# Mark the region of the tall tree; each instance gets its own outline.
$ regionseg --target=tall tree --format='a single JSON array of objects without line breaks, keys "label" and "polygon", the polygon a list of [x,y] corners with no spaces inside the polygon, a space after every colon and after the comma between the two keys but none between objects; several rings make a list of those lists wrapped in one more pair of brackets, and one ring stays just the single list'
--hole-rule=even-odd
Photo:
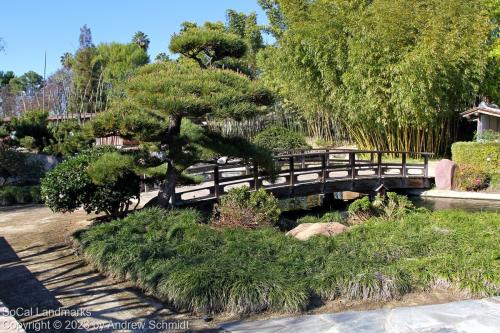
[{"label": "tall tree", "polygon": [[65,52],[60,58],[60,62],[64,69],[71,69],[72,64],[74,60],[74,58],[72,54],[68,52]]},{"label": "tall tree", "polygon": [[38,92],[43,86],[43,77],[39,74],[33,71],[29,71],[20,76],[12,78],[9,82],[11,90],[17,93],[21,92],[29,96],[34,96],[36,92]]},{"label": "tall tree", "polygon": [[241,138],[223,138],[220,134],[211,132],[206,127],[198,125],[209,115],[216,117],[228,117],[238,119],[264,112],[273,99],[271,94],[261,84],[233,71],[214,68],[204,61],[204,56],[216,59],[227,56],[240,57],[244,54],[245,46],[244,41],[236,42],[238,36],[208,29],[190,28],[172,38],[170,48],[195,60],[197,64],[186,62],[182,63],[164,62],[143,66],[125,85],[126,99],[116,101],[112,112],[105,112],[93,122],[95,135],[118,130],[123,135],[130,135],[143,141],[155,142],[161,151],[166,155],[167,171],[158,196],[158,202],[162,205],[167,206],[177,183],[185,169],[202,158],[222,152],[226,155],[257,158],[263,166],[272,167],[269,153],[261,151]]},{"label": "tall tree", "polygon": [[132,39],[132,43],[134,43],[138,45],[143,51],[147,52],[150,42],[150,41],[148,37],[144,32],[140,31],[139,31],[135,33]]},{"label": "tall tree", "polygon": [[149,62],[149,58],[145,50],[136,44],[132,43],[127,44],[113,43],[106,44],[99,44],[97,47],[97,55],[95,61],[99,62],[102,67],[103,76],[104,82],[112,84],[118,81],[125,80],[135,69],[148,63]]},{"label": "tall tree", "polygon": [[254,76],[256,72],[256,56],[259,51],[265,47],[261,31],[264,28],[257,24],[257,16],[255,12],[248,14],[246,14],[232,10],[227,10],[226,14],[227,20],[227,31],[237,35],[244,40],[247,46],[247,51],[245,56],[242,60],[244,65],[245,65],[253,72]]},{"label": "tall tree", "polygon": [[15,76],[14,72],[12,71],[5,71],[7,72],[0,71],[0,87],[4,86],[9,84],[10,80],[14,78]]},{"label": "tall tree", "polygon": [[98,53],[96,47],[92,45],[92,46],[81,48],[76,52],[72,66],[73,78],[73,86],[70,104],[70,111],[75,114],[80,114],[91,113],[101,111],[103,107],[104,93],[102,85],[101,70],[101,64],[96,60]]},{"label": "tall tree", "polygon": [[485,73],[488,49],[487,41],[491,26],[482,0],[421,0],[408,2],[404,0],[345,1],[331,0],[281,0],[276,3],[287,25],[274,48],[270,48],[261,55],[260,61],[266,81],[313,120],[327,117],[343,124],[360,147],[381,149],[443,152],[454,136],[454,123],[458,118],[458,114],[472,103]]},{"label": "tall tree", "polygon": [[180,54],[197,62],[201,68],[211,67],[214,63],[228,57],[236,58],[240,58],[244,56],[247,50],[246,44],[239,36],[232,33],[228,33],[222,24],[206,23],[203,27],[199,27],[195,24],[189,23],[184,23],[183,28],[179,34],[174,34],[171,40],[169,48],[171,52]]},{"label": "tall tree", "polygon": [[93,46],[92,40],[92,36],[91,29],[85,24],[80,28],[79,45],[81,49],[88,48]]}]

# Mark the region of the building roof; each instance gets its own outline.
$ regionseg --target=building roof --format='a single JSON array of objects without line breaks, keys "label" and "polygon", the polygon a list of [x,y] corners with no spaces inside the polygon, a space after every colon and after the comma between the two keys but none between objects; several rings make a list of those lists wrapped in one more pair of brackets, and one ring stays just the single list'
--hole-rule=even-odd
[{"label": "building roof", "polygon": [[480,114],[485,114],[497,117],[500,117],[500,109],[498,108],[491,107],[485,106],[477,106],[479,107],[474,107],[466,111],[461,113],[461,116],[467,118],[472,117],[476,117]]}]

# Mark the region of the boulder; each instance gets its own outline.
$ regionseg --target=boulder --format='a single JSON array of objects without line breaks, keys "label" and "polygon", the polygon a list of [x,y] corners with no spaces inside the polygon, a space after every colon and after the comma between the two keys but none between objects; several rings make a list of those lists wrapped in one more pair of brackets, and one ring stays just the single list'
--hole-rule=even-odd
[{"label": "boulder", "polygon": [[300,240],[307,240],[312,237],[317,235],[332,236],[339,234],[349,229],[349,228],[342,224],[335,222],[330,223],[303,223],[286,233],[286,234],[294,237]]},{"label": "boulder", "polygon": [[436,166],[435,171],[435,179],[436,189],[441,190],[453,190],[453,179],[455,171],[457,167],[456,163],[450,160],[446,159],[441,159]]}]

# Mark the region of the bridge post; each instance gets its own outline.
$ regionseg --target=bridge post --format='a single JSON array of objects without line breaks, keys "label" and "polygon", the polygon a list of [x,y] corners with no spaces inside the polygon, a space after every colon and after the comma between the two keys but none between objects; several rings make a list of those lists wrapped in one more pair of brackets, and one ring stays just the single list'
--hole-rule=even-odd
[{"label": "bridge post", "polygon": [[379,152],[377,154],[377,174],[379,179],[383,178],[382,177],[382,154],[383,153]]},{"label": "bridge post", "polygon": [[303,150],[301,150],[301,155],[302,153],[301,160],[301,168],[304,169],[306,165],[305,162],[305,157],[304,155],[305,151]]},{"label": "bridge post", "polygon": [[406,159],[406,154],[404,151],[402,154],[402,177],[406,178],[407,176]]},{"label": "bridge post", "polygon": [[214,194],[217,199],[218,199],[220,195],[219,178],[219,165],[217,164],[215,164],[213,172],[214,172]]},{"label": "bridge post", "polygon": [[294,193],[293,192],[293,188],[295,183],[294,176],[294,157],[292,156],[290,157],[289,158],[289,162],[290,178],[289,182],[290,190],[290,194]]},{"label": "bridge post", "polygon": [[349,160],[351,168],[351,189],[354,189],[355,179],[356,172],[355,167],[355,154],[354,152],[350,152],[349,155]]},{"label": "bridge post", "polygon": [[424,174],[424,177],[428,178],[428,155],[426,154],[424,154],[424,172],[423,170]]},{"label": "bridge post", "polygon": [[259,176],[258,165],[256,161],[254,159],[253,164],[253,172],[254,186],[254,190],[258,190],[259,186],[260,188],[259,180]]},{"label": "bridge post", "polygon": [[321,177],[322,183],[321,190],[323,194],[325,191],[326,173],[326,169],[328,153],[325,153],[321,155],[321,164],[322,172]]},{"label": "bridge post", "polygon": [[349,152],[349,162],[351,169],[351,180],[354,181],[355,179],[355,153],[353,152]]},{"label": "bridge post", "polygon": [[330,149],[326,149],[326,164],[327,168],[329,166],[330,154]]}]

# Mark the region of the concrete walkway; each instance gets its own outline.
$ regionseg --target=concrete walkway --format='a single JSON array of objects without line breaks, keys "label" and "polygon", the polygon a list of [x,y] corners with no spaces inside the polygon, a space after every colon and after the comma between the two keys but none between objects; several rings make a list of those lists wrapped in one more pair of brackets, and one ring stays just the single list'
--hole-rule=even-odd
[{"label": "concrete walkway", "polygon": [[354,332],[379,333],[377,332],[412,333],[418,332],[425,333],[449,333],[454,332],[469,333],[495,333],[500,331],[500,297],[493,297],[488,299],[460,301],[442,304],[355,312],[344,312],[331,314],[311,315],[250,322],[234,322],[222,324],[221,328],[230,332],[288,333],[301,332],[313,333]]},{"label": "concrete walkway", "polygon": [[421,197],[444,198],[464,199],[479,200],[493,200],[500,201],[500,193],[476,192],[457,191],[447,190],[441,190],[434,189],[426,191],[421,193]]},{"label": "concrete walkway", "polygon": [[[101,275],[75,255],[72,249],[67,242],[73,232],[91,225],[96,215],[88,215],[81,210],[70,214],[54,214],[46,207],[39,205],[0,209],[0,300],[4,316],[0,318],[0,324],[11,325],[13,319],[9,312],[15,311],[14,316],[27,333],[36,332],[171,332],[177,327],[182,331],[212,331],[214,324],[204,322],[200,316],[196,317],[188,313],[180,313],[155,299],[147,296],[126,282],[116,280]],[[152,192],[141,197],[142,204],[157,193]],[[9,331],[0,326],[0,333]]]}]

